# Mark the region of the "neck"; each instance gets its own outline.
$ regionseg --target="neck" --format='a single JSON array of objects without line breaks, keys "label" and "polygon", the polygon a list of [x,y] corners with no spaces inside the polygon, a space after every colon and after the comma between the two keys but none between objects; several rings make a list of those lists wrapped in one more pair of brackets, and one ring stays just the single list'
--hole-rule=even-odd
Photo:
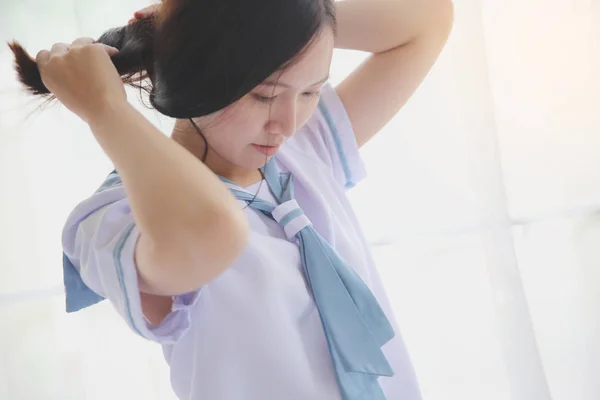
[{"label": "neck", "polygon": [[[243,187],[247,187],[261,180],[262,176],[259,170],[250,170],[236,166],[225,160],[217,154],[209,147],[204,163],[212,172],[229,180]],[[206,145],[203,139],[197,131],[193,128],[188,120],[177,120],[174,127],[170,138],[185,148],[201,161],[205,152]]]}]

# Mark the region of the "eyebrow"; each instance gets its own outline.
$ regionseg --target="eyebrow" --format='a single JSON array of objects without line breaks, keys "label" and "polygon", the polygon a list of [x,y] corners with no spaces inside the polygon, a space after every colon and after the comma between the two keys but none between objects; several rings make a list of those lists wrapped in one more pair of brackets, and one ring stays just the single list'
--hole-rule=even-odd
[{"label": "eyebrow", "polygon": [[[261,85],[272,86],[281,86],[287,88],[293,88],[293,86],[283,82],[274,80],[266,80],[261,83]],[[319,81],[309,85],[309,87],[324,83],[325,82],[329,79],[329,75],[327,75],[327,76]]]}]

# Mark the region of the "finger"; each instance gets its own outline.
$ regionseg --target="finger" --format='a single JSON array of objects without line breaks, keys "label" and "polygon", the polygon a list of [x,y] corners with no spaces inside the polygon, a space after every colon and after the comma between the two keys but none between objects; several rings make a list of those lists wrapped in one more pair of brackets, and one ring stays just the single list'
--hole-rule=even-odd
[{"label": "finger", "polygon": [[114,47],[110,46],[100,43],[96,43],[96,45],[100,45],[107,53],[110,57],[111,57],[119,53],[119,49],[118,49]]},{"label": "finger", "polygon": [[42,50],[38,52],[36,56],[36,62],[39,66],[43,65],[48,62],[48,61],[50,57],[50,52],[47,50]]},{"label": "finger", "polygon": [[134,17],[138,18],[146,16],[149,14],[154,6],[155,5],[150,5],[134,12]]},{"label": "finger", "polygon": [[71,47],[72,48],[83,47],[83,46],[92,44],[96,41],[92,38],[86,37],[80,37],[82,38],[78,38],[72,42]]},{"label": "finger", "polygon": [[159,7],[159,5],[157,4],[153,4],[135,12],[134,13],[134,17],[138,19],[144,19],[151,16],[156,13]]},{"label": "finger", "polygon": [[52,47],[50,51],[50,56],[56,56],[65,54],[69,51],[70,47],[71,46],[65,43],[55,43]]}]

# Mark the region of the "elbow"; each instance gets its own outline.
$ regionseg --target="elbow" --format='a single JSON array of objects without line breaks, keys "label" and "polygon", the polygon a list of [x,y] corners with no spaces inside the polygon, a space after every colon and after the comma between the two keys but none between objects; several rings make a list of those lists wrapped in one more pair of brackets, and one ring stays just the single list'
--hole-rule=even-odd
[{"label": "elbow", "polygon": [[452,0],[430,0],[427,7],[423,6],[422,13],[420,20],[419,27],[411,37],[403,46],[410,43],[426,43],[428,46],[432,46],[441,50],[448,39],[452,30],[454,23],[454,6]]},{"label": "elbow", "polygon": [[232,265],[246,247],[249,235],[249,227],[247,219],[242,212],[229,212],[216,212],[210,215],[203,223],[202,229],[189,235],[186,247],[189,256],[184,258],[184,268],[189,269],[190,276],[197,276],[200,281],[208,282],[214,279]]},{"label": "elbow", "polygon": [[244,250],[247,244],[250,230],[248,221],[241,209],[239,212],[233,213],[229,211],[220,216],[215,216],[215,220],[213,223],[213,233],[210,241],[214,243],[215,248],[222,248],[215,257],[223,270],[230,266]]},{"label": "elbow", "polygon": [[436,49],[436,52],[439,53],[447,41],[451,33],[454,23],[454,6],[452,1],[448,0],[435,0],[431,8],[436,11],[428,14],[428,17],[424,27],[418,35],[412,39],[416,42],[420,42],[425,43],[432,48]]},{"label": "elbow", "polygon": [[240,213],[224,213],[215,212],[194,227],[186,229],[159,244],[155,242],[149,246],[152,261],[146,264],[146,269],[143,274],[144,287],[148,293],[166,296],[171,296],[194,291],[214,280],[228,269],[236,260],[246,247],[249,235],[249,226],[246,218],[240,209]]},{"label": "elbow", "polygon": [[449,36],[452,30],[454,23],[454,5],[453,1],[449,0],[440,0],[438,6],[438,11],[437,16],[434,23],[437,31],[443,35],[445,39]]}]

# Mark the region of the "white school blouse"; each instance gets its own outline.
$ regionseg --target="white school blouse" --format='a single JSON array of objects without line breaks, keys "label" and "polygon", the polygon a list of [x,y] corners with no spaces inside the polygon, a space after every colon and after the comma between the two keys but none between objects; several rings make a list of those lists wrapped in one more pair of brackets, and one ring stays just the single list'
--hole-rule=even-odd
[{"label": "white school blouse", "polygon": [[[251,229],[247,246],[235,262],[218,278],[191,293],[175,296],[171,313],[157,327],[150,324],[142,314],[134,256],[134,246],[139,235],[122,184],[113,176],[97,192],[77,206],[67,220],[63,233],[63,250],[91,289],[109,300],[134,332],[161,345],[170,370],[172,387],[179,399],[193,400],[340,400],[340,395],[318,312],[304,280],[297,243],[287,239],[283,230],[276,222],[249,207],[245,210]],[[395,373],[393,377],[381,377],[380,382],[388,400],[421,400],[418,385],[412,366],[361,228],[346,196],[346,191],[366,175],[348,116],[334,88],[327,84],[323,89],[319,105],[307,123],[284,144],[275,157],[279,168],[294,175],[296,200],[315,228],[358,273],[374,293],[393,325],[397,335],[382,348]],[[275,201],[264,181],[246,189],[271,202]]]}]

